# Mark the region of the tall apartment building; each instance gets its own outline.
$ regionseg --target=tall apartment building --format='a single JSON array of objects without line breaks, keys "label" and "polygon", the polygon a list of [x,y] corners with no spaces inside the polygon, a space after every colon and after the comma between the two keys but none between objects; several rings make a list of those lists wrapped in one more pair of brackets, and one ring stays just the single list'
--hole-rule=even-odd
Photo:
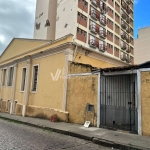
[{"label": "tall apartment building", "polygon": [[143,63],[147,61],[150,61],[150,26],[148,27],[142,28],[138,30],[138,36],[136,40],[135,38],[135,54],[134,52],[135,60],[135,64],[138,64]]},{"label": "tall apartment building", "polygon": [[57,4],[57,0],[37,0],[36,7],[35,21],[34,34],[34,38],[37,39],[54,40],[55,40],[56,21]]},{"label": "tall apartment building", "polygon": [[[133,4],[134,6],[133,0],[57,0],[57,6],[55,5],[56,0],[50,0],[51,2],[50,4],[53,9],[49,9],[42,7],[40,7],[40,1],[43,2],[43,0],[37,0],[37,4],[40,8],[40,13],[44,12],[47,9],[48,14],[52,14],[50,18],[48,20],[51,26],[47,26],[43,28],[50,28],[52,32],[47,32],[47,34],[52,34],[51,38],[47,38],[46,34],[44,39],[52,40],[60,38],[70,33],[74,35],[74,42],[82,45],[85,47],[104,54],[117,59],[124,62],[134,64],[134,46],[133,33],[134,29],[133,24],[134,21],[133,16],[134,11],[133,10]],[[37,32],[42,32],[42,29],[35,29],[35,34],[34,38],[41,38]],[[55,19],[53,12],[55,7],[56,11],[56,18]],[[39,15],[39,10],[35,13]],[[38,19],[36,24],[39,24]],[[55,30],[55,36],[53,33]],[[46,17],[45,20],[46,22]]]}]

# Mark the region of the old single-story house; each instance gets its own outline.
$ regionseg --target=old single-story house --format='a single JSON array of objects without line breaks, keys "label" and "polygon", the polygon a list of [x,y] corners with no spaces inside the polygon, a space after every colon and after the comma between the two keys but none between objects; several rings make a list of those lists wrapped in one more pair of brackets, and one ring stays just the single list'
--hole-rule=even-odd
[{"label": "old single-story house", "polygon": [[88,49],[73,42],[73,37],[70,33],[69,35],[54,41],[23,39],[13,39],[6,49],[2,54],[0,58],[0,108],[1,112],[6,112],[14,115],[18,115],[36,117],[48,119],[53,115],[56,114],[60,121],[82,124],[86,121],[90,121],[92,126],[101,127],[106,127],[131,131],[136,132],[139,134],[150,135],[150,120],[148,116],[150,112],[149,106],[150,104],[149,86],[150,76],[150,62],[140,65],[129,65],[117,59],[106,56],[102,53],[96,52],[90,49]]}]

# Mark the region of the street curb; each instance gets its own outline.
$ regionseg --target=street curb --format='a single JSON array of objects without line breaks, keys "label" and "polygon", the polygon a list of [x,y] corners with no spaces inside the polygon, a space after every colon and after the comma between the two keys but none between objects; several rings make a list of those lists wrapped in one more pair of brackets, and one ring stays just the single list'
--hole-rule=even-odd
[{"label": "street curb", "polygon": [[125,145],[121,143],[117,143],[110,141],[106,140],[93,137],[91,137],[83,135],[69,131],[66,131],[62,130],[49,127],[47,127],[36,124],[30,122],[26,122],[15,119],[8,118],[6,117],[0,116],[0,119],[2,119],[10,121],[14,121],[14,122],[26,125],[33,127],[40,128],[38,129],[52,130],[54,132],[67,135],[74,137],[75,137],[86,140],[90,141],[94,143],[102,146],[115,148],[123,150],[143,150],[146,149],[142,147],[138,147],[131,145]]},{"label": "street curb", "polygon": [[93,142],[100,145],[107,147],[112,147],[117,149],[126,150],[143,150],[146,148],[140,147],[129,145],[125,145],[121,143],[117,143],[102,139],[94,138],[93,137]]}]

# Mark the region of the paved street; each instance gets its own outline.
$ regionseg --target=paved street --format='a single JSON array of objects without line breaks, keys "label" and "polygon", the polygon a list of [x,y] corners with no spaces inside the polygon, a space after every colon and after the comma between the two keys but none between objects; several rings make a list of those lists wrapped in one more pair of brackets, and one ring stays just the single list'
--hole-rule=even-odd
[{"label": "paved street", "polygon": [[0,120],[0,150],[50,150],[48,149],[55,150],[63,149],[72,150],[109,150],[113,148],[106,148],[95,144],[88,141],[72,137],[56,133],[49,131],[43,131],[42,129],[38,129],[33,127],[26,126],[21,124],[17,124],[12,122],[9,122],[4,120]]}]

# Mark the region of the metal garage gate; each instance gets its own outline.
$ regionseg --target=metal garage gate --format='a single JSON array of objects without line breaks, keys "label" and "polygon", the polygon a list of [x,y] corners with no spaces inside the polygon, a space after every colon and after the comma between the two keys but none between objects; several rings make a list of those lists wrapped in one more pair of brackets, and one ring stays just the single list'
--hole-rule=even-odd
[{"label": "metal garage gate", "polygon": [[137,88],[136,79],[136,75],[132,74],[133,75],[126,75],[106,76],[102,76],[101,79],[101,101],[100,110],[101,124],[102,128],[104,126],[108,128],[125,130],[137,132],[137,100],[136,94]]}]

